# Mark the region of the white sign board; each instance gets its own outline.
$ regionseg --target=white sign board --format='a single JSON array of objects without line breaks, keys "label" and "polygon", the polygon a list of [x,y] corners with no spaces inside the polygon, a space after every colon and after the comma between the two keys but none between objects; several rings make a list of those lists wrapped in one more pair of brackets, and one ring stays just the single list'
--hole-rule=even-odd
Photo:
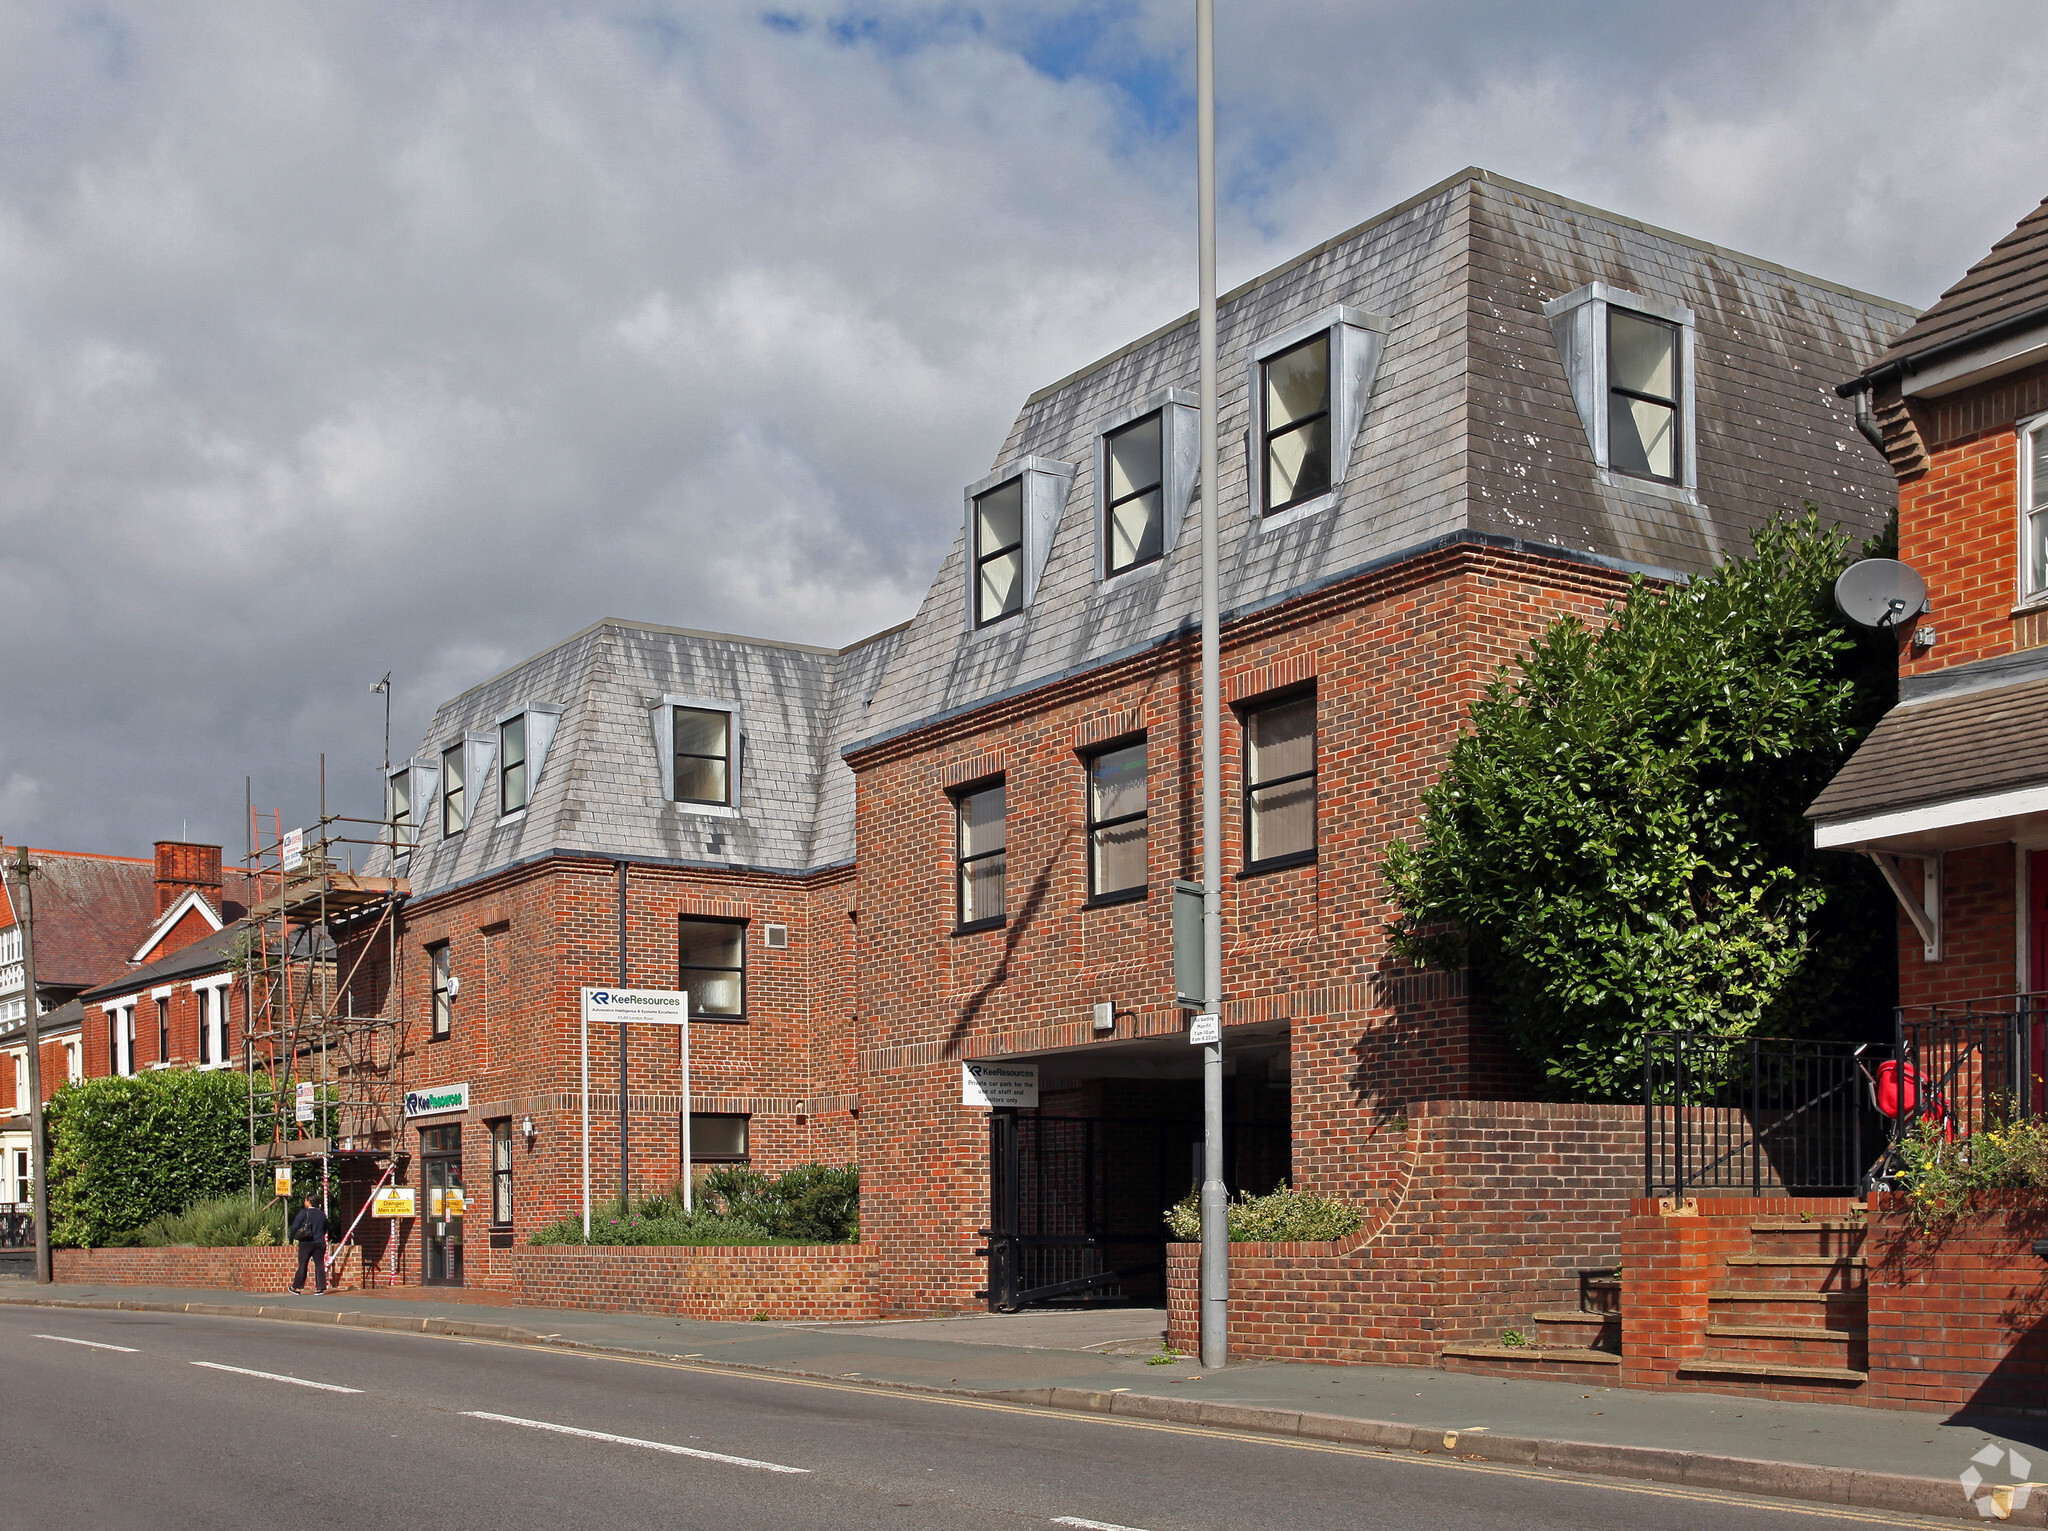
[{"label": "white sign board", "polygon": [[283,869],[289,871],[298,869],[304,862],[303,845],[304,829],[297,828],[282,835],[281,856]]},{"label": "white sign board", "polygon": [[685,992],[612,988],[583,988],[582,993],[583,1018],[586,1024],[606,1022],[618,1023],[683,1025],[686,1017]]},{"label": "white sign board", "polygon": [[1039,1066],[1034,1063],[1006,1064],[969,1062],[962,1065],[963,1104],[983,1109],[1009,1108],[1036,1108],[1039,1104]]},{"label": "white sign board", "polygon": [[296,1088],[296,1109],[295,1118],[297,1122],[310,1123],[315,1119],[315,1085],[309,1082],[300,1082]]},{"label": "white sign board", "polygon": [[469,1108],[469,1087],[465,1082],[425,1087],[407,1092],[403,1099],[406,1118],[457,1112],[467,1112]]},{"label": "white sign board", "polygon": [[1211,1045],[1220,1043],[1221,1037],[1220,1016],[1213,1014],[1198,1014],[1192,1017],[1187,1036],[1190,1045]]}]

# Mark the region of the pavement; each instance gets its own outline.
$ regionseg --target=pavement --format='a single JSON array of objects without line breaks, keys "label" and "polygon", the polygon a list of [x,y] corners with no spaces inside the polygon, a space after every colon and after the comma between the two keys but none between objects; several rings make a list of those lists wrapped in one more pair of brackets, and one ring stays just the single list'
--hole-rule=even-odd
[{"label": "pavement", "polygon": [[[33,1284],[4,1279],[0,1302],[248,1317],[460,1336],[814,1378],[1184,1424],[1354,1443],[1388,1451],[1437,1455],[1970,1520],[1988,1517],[1975,1501],[2030,1481],[2037,1462],[2048,1480],[2048,1419],[1950,1416],[1843,1405],[1783,1403],[1700,1394],[1655,1393],[1470,1375],[1410,1367],[1336,1366],[1253,1360],[1208,1373],[1186,1356],[1162,1360],[1164,1310],[1118,1309],[850,1323],[714,1322],[640,1314],[505,1306],[411,1289],[396,1297],[356,1291],[301,1297],[204,1289]],[[2007,1492],[2013,1523],[2048,1525],[2048,1485],[2039,1498]],[[1967,1493],[1960,1480],[1973,1469],[1979,1485]]]}]

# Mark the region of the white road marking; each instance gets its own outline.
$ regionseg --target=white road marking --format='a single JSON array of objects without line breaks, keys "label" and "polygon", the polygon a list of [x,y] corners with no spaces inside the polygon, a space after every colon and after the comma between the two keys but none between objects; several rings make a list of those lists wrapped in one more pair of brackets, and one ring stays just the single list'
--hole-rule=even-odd
[{"label": "white road marking", "polygon": [[1052,1520],[1051,1524],[1083,1529],[1081,1531],[1141,1531],[1141,1529],[1110,1523],[1073,1517],[1059,1517]]},{"label": "white road marking", "polygon": [[189,1363],[199,1367],[267,1380],[277,1381],[320,1390],[346,1394],[359,1394],[363,1390],[288,1376],[205,1361],[196,1361]]},{"label": "white road marking", "polygon": [[464,1411],[467,1417],[506,1423],[571,1436],[633,1446],[678,1455],[786,1474],[807,1474],[812,1470],[604,1432],[584,1429],[484,1411]]},{"label": "white road marking", "polygon": [[99,1349],[127,1353],[140,1353],[134,1348],[69,1337],[46,1334],[38,1334],[33,1337]]}]

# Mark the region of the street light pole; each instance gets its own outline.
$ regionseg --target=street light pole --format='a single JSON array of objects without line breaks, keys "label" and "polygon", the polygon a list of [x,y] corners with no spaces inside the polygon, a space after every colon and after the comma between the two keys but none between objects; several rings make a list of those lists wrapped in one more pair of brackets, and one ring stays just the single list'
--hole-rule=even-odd
[{"label": "street light pole", "polygon": [[1217,1041],[1203,1044],[1203,1102],[1204,1122],[1199,1325],[1201,1362],[1206,1370],[1225,1366],[1228,1355],[1228,1203],[1224,1184],[1221,938],[1221,847],[1219,589],[1219,489],[1215,195],[1214,0],[1197,0],[1198,131],[1201,563],[1200,594],[1201,779],[1204,1007],[1218,1018]]},{"label": "street light pole", "polygon": [[16,922],[21,933],[25,1008],[24,1018],[27,1083],[30,1105],[31,1166],[36,1282],[49,1285],[53,1278],[50,1240],[40,1056],[39,1015],[34,960],[32,895],[29,884],[32,870],[27,846],[18,848],[17,880],[11,892],[16,904]]}]

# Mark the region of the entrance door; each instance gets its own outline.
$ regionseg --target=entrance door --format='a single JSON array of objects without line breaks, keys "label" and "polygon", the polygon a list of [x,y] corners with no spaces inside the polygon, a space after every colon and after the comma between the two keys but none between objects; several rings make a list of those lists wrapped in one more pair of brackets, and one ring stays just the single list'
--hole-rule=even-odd
[{"label": "entrance door", "polygon": [[423,1283],[431,1285],[461,1285],[463,1281],[463,1239],[464,1205],[459,1125],[421,1129],[423,1180],[426,1193]]},{"label": "entrance door", "polygon": [[2036,1014],[2029,1028],[2029,1054],[2027,1071],[2033,1112],[2040,1115],[2048,1106],[2048,1086],[2042,1077],[2048,1074],[2048,1020],[2041,1016],[2048,1004],[2048,952],[2048,851],[2035,850],[2028,853],[2027,879],[2028,911],[2028,996],[2021,1002]]}]

